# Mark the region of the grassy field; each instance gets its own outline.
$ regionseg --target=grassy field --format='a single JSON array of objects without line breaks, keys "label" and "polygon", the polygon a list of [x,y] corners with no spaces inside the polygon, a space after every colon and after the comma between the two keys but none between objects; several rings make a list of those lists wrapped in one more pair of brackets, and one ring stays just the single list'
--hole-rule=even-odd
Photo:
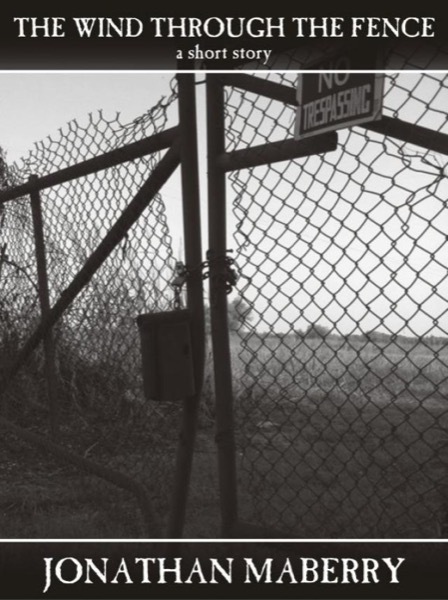
[{"label": "grassy field", "polygon": [[[358,339],[344,340],[340,338],[310,339],[297,336],[232,336],[232,348],[241,517],[246,521],[267,525],[302,538],[345,538],[388,537],[395,538],[448,537],[448,348],[409,340],[398,344],[380,345]],[[2,537],[67,538],[139,537],[143,535],[138,507],[133,496],[90,476],[16,437],[5,435],[2,443],[0,471],[4,482],[0,502],[0,532]],[[86,456],[134,477],[150,490],[154,509],[163,524],[169,515],[174,465],[180,421],[179,407],[142,405],[135,414],[112,411],[112,398],[118,402],[120,392],[113,376],[109,382],[93,374],[87,382],[85,366],[79,367],[85,395],[96,398],[96,404],[109,406],[107,413],[93,414],[84,405],[65,422],[62,442]],[[217,459],[216,455],[212,381],[207,376],[200,419],[185,536],[211,538],[220,536]],[[18,381],[16,394],[22,397],[36,387],[33,372],[25,372]],[[39,415],[34,408],[20,417],[25,426],[39,429]]]},{"label": "grassy field", "polygon": [[[145,474],[140,470],[141,457],[118,448],[108,456],[118,464],[117,471],[131,474],[133,468],[138,467],[134,479],[146,484],[152,499],[152,508],[158,519],[159,533],[149,533],[144,526],[139,505],[133,495],[58,459],[55,455],[37,451],[34,447],[8,436],[3,436],[1,455],[0,474],[2,478],[2,492],[0,496],[0,537],[29,539],[76,538],[141,538],[165,536],[171,500],[175,445],[154,451],[152,460],[147,457]],[[219,536],[219,500],[217,494],[216,452],[214,446],[212,428],[199,432],[185,532],[186,537],[212,538]]]},{"label": "grassy field", "polygon": [[380,345],[360,340],[345,341],[340,338],[308,339],[292,335],[264,337],[253,335],[246,338],[242,347],[236,336],[233,341],[237,405],[238,438],[243,506],[248,519],[288,531],[295,531],[298,537],[400,537],[409,538],[446,536],[448,516],[448,348],[410,340],[398,344]]}]

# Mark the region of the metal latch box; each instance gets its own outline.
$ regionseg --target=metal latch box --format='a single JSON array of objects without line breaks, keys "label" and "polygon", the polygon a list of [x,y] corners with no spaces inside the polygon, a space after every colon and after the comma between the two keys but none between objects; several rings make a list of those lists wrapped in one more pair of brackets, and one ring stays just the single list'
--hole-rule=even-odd
[{"label": "metal latch box", "polygon": [[140,335],[144,392],[147,400],[151,400],[163,402],[170,401],[178,401],[195,394],[195,388],[190,326],[190,310],[179,310],[175,311],[140,315],[137,319]]}]

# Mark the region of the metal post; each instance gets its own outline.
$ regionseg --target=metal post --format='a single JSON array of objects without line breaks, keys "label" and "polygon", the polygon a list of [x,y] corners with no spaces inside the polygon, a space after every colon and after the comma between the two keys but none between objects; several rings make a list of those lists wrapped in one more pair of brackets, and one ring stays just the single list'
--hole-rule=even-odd
[{"label": "metal post", "polygon": [[228,328],[227,301],[226,287],[227,265],[225,260],[227,247],[226,236],[226,203],[225,172],[218,165],[218,158],[225,152],[224,107],[224,89],[217,76],[207,75],[207,130],[208,152],[209,256],[210,288],[210,307],[216,402],[216,440],[218,451],[218,458],[222,528],[222,535],[230,538],[237,521],[238,514],[236,465],[233,414],[233,401],[231,359]]},{"label": "metal post", "polygon": [[[49,291],[48,284],[47,269],[41,200],[39,190],[34,190],[30,195],[34,233],[38,281],[38,288],[42,322],[48,317],[50,310]],[[50,429],[53,436],[57,435],[58,425],[57,383],[55,357],[55,348],[52,329],[50,327],[46,332],[43,338],[43,344],[45,360],[45,374],[47,393],[50,415]],[[30,182],[36,181],[37,176],[30,176]]]},{"label": "metal post", "polygon": [[187,280],[187,303],[191,316],[191,330],[194,365],[195,395],[185,398],[183,406],[182,425],[178,448],[172,507],[168,529],[168,537],[180,538],[183,532],[191,474],[204,368],[204,314],[202,273],[199,267],[202,261],[198,160],[196,113],[195,88],[194,74],[180,74],[177,76],[179,95],[179,122],[184,237],[186,267],[190,274]]}]

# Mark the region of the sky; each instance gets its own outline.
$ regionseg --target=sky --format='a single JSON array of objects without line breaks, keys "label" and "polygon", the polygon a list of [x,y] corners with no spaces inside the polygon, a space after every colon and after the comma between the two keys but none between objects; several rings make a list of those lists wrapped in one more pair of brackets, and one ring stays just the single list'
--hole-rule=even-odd
[{"label": "sky", "polygon": [[[319,323],[331,331],[345,334],[375,331],[405,335],[448,335],[448,276],[446,265],[448,230],[448,160],[446,156],[382,135],[367,133],[361,126],[338,130],[338,149],[322,155],[232,174],[236,212],[240,220],[236,230],[237,261],[243,275],[239,285],[244,298],[254,306],[256,315],[251,324],[258,330],[274,327],[275,331],[305,330],[311,323]],[[448,78],[446,74],[400,73],[386,76],[383,114],[448,134]],[[234,145],[240,147],[247,138],[254,144],[284,138],[293,119],[293,109],[256,100],[256,109],[250,96],[243,99],[234,90],[228,99],[232,123],[228,125]]]},{"label": "sky", "polygon": [[[74,119],[83,124],[89,114],[102,110],[105,117],[114,118],[119,111],[121,123],[128,123],[142,115],[156,104],[163,96],[168,98],[171,92],[170,85],[175,74],[170,72],[21,72],[12,73],[0,72],[0,145],[6,153],[7,162],[11,164],[26,156],[36,143],[50,136],[59,137],[59,128],[64,128],[68,122]],[[182,226],[179,209],[180,187],[179,169],[165,184],[163,191],[169,223],[176,252],[181,248]],[[177,121],[169,125],[176,125]]]},{"label": "sky", "polygon": [[[361,138],[352,138],[353,150],[329,157],[324,171],[311,159],[306,164],[301,179],[297,179],[297,167],[280,163],[266,177],[264,167],[241,172],[242,196],[238,202],[250,212],[244,224],[256,252],[249,260],[238,236],[229,235],[229,247],[241,252],[237,260],[244,272],[238,288],[256,308],[261,329],[272,323],[284,331],[289,327],[304,328],[312,320],[339,323],[343,331],[353,331],[353,319],[364,321],[364,329],[382,327],[394,332],[448,334],[448,318],[446,270],[441,268],[446,245],[430,246],[448,231],[438,207],[445,193],[446,178],[437,193],[440,200],[436,206],[425,190],[421,192],[406,235],[401,235],[402,220],[395,225],[392,213],[384,227],[390,230],[388,239],[369,242],[386,212],[396,203],[398,217],[407,214],[406,202],[425,182],[425,177],[415,169],[428,169],[415,157],[411,167],[404,170],[402,161],[389,156],[379,141],[365,149]],[[56,132],[72,119],[83,120],[88,113],[102,109],[106,115],[114,116],[118,110],[126,123],[143,114],[170,91],[171,73],[56,73],[0,73],[0,144],[7,154],[8,163],[28,154],[34,143]],[[448,87],[440,85],[439,78],[403,74],[389,89],[386,103],[388,112],[408,121],[418,118],[421,125],[438,129],[445,118]],[[266,123],[262,125],[263,101],[258,104],[261,110],[254,111],[250,96],[243,100],[234,92],[235,116],[233,138],[239,147],[251,135],[253,145],[293,134],[293,109],[273,123],[274,107],[265,110]],[[163,193],[176,254],[181,245],[180,188],[178,173],[164,187]],[[395,254],[392,246],[386,261],[401,261],[404,253],[413,251],[414,271],[398,266],[404,277],[394,282],[388,280],[395,263],[375,268],[384,246],[395,239],[402,254]],[[328,266],[342,249],[344,255],[334,269],[349,272],[353,260],[364,260],[356,273],[345,279],[344,289],[329,304],[328,293],[335,293],[340,286],[339,276],[327,273]],[[203,88],[199,87],[199,105],[202,206],[206,205],[206,184]],[[352,241],[346,242],[350,228],[359,228],[365,207],[382,191],[385,203],[370,214],[368,222]],[[413,272],[420,272],[428,281],[412,282],[414,302],[408,306],[402,291],[412,280]],[[417,227],[423,227],[431,212],[440,224],[437,229],[426,229],[423,238]],[[242,212],[235,209],[229,185],[229,213],[231,229]],[[366,272],[374,269],[371,281],[356,298],[356,291]],[[435,298],[427,289],[434,281],[439,283],[439,292]],[[345,217],[353,198],[358,196],[358,208]],[[374,315],[363,317],[366,305],[374,308],[380,319]],[[307,220],[311,213],[321,231],[318,238],[315,234],[315,225]],[[426,265],[426,254],[435,252],[436,263]],[[436,314],[442,319],[438,327],[432,327],[431,319]],[[383,294],[373,300],[368,296],[383,288]],[[412,328],[403,327],[403,317],[412,321]],[[368,167],[377,173],[365,179]],[[244,276],[252,278],[253,285],[246,286]],[[355,164],[354,158],[362,152],[361,163]],[[320,196],[323,182],[328,194]],[[204,252],[207,245],[204,226],[203,237]],[[391,312],[389,306],[398,302],[397,309]],[[342,227],[336,236],[336,227]]]},{"label": "sky", "polygon": [[118,111],[122,113],[124,120],[135,118],[153,106],[162,95],[168,95],[170,81],[173,75],[169,73],[101,73],[90,72],[70,73],[54,73],[24,72],[8,73],[2,72],[0,78],[0,144],[7,153],[8,161],[13,162],[26,154],[33,144],[44,138],[72,119],[85,117],[88,113],[100,109],[113,115]]},{"label": "sky", "polygon": [[[113,120],[118,111],[121,123],[129,123],[146,113],[163,97],[169,98],[175,73],[169,72],[27,72],[0,72],[0,145],[5,152],[8,164],[18,162],[32,150],[35,144],[51,136],[55,141],[60,138],[60,128],[67,132],[67,124],[74,119],[82,125],[86,124],[88,115],[101,110],[104,116]],[[178,168],[163,187],[162,191],[172,243],[172,250],[176,259],[184,260],[183,251],[183,229],[181,199],[180,171]],[[177,125],[176,104],[172,106],[170,126]],[[206,174],[204,168],[201,183],[204,192],[206,187]],[[201,130],[201,150],[204,154],[204,126]],[[202,201],[203,221],[206,222],[206,202]],[[206,230],[202,228],[203,247],[206,248]],[[205,113],[201,106],[201,117]]]}]

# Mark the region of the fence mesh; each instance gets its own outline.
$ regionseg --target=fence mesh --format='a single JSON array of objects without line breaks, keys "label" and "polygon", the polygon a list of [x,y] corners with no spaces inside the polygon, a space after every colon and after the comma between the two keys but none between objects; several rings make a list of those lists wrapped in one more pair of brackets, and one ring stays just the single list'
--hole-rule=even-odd
[{"label": "fence mesh", "polygon": [[[448,283],[446,258],[448,241],[448,157],[357,127],[340,131],[337,150],[326,154],[233,172],[229,177],[229,196],[232,200],[233,249],[240,275],[236,291],[251,310],[246,310],[246,322],[232,338],[243,517],[303,537],[437,537],[446,534],[448,446]],[[446,73],[399,73],[385,75],[384,114],[448,135],[448,78]],[[295,108],[233,88],[226,97],[227,150],[291,138],[294,126]],[[297,83],[294,73],[261,75],[292,87]]]},{"label": "fence mesh", "polygon": [[[243,518],[305,537],[438,537],[447,533],[448,408],[444,407],[448,389],[448,278],[446,273],[448,165],[447,157],[358,127],[341,131],[336,152],[234,172],[229,177],[230,217],[238,272],[236,311],[243,327],[231,333]],[[140,481],[150,492],[161,520],[166,516],[179,422],[179,406],[149,403],[143,399],[136,315],[173,308],[175,256],[163,198],[159,194],[54,327],[60,447]],[[19,519],[23,537],[137,537],[141,532],[137,526],[135,498],[59,460],[57,454],[44,458],[23,436],[7,433],[2,437],[0,471],[8,482],[1,501],[3,510],[2,537],[15,537]],[[14,424],[51,439],[43,350],[39,348],[11,382],[6,381],[9,367],[40,320],[34,238],[29,197],[0,207],[0,322],[1,384],[7,386],[2,406]],[[41,192],[51,304],[59,298],[157,164],[158,156],[148,156]],[[36,147],[22,163],[11,168],[0,163],[1,187],[9,187],[82,161],[165,129],[177,95],[173,95],[130,124],[98,113],[83,123],[74,122]],[[398,73],[386,75],[384,114],[448,135],[448,77],[443,73]],[[292,137],[295,109],[239,90],[229,90],[226,103],[227,150],[233,150]],[[197,492],[203,507],[209,490],[210,435],[200,441],[206,454]],[[294,87],[295,74],[269,73],[269,79]],[[46,530],[42,512],[52,513]]]},{"label": "fence mesh", "polygon": [[[170,404],[162,408],[144,399],[141,378],[140,344],[135,320],[138,314],[171,309],[174,298],[171,282],[174,276],[175,256],[163,198],[159,193],[52,330],[56,351],[56,376],[59,429],[57,443],[78,455],[133,478],[146,486],[162,519],[165,515],[178,429],[179,408]],[[11,434],[11,441],[2,445],[2,465],[9,465],[9,481],[22,505],[10,501],[6,510],[28,512],[44,503],[46,513],[53,513],[49,531],[39,530],[37,525],[25,524],[21,536],[62,537],[135,537],[140,535],[136,504],[129,493],[116,491],[108,484],[58,462],[57,455],[50,460]],[[58,299],[157,165],[159,154],[153,154],[44,190],[41,196],[50,298],[51,305]],[[40,322],[34,235],[29,197],[3,204],[0,215],[1,256],[0,344],[4,377],[22,345]],[[110,119],[102,113],[92,114],[82,123],[74,121],[36,146],[24,160],[8,169],[4,187],[26,182],[31,175],[42,176],[147,137],[166,128],[177,96],[173,85],[172,94],[139,118],[129,123],[122,123],[118,114]],[[42,351],[41,347],[8,385],[3,403],[11,420],[23,428],[51,437]],[[81,504],[79,517],[61,516],[59,526],[54,526],[58,503],[63,504],[64,495]],[[89,514],[86,508],[90,497],[92,504]]]}]

